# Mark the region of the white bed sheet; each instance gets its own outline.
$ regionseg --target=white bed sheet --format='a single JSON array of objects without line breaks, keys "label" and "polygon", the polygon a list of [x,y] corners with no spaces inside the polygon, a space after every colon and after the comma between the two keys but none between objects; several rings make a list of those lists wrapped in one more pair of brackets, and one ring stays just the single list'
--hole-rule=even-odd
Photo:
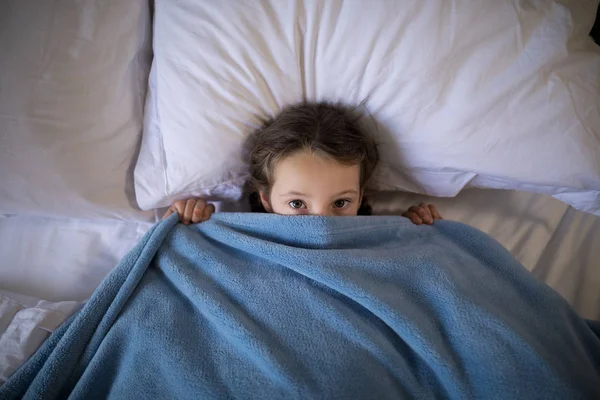
[{"label": "white bed sheet", "polygon": [[[382,193],[369,197],[376,214],[399,214],[409,206],[423,201],[435,203],[445,218],[460,221],[476,227],[489,234],[510,250],[521,263],[538,277],[553,287],[567,299],[581,315],[587,318],[600,319],[600,218],[578,211],[548,196],[521,192],[472,189],[461,192],[457,198],[430,198],[426,196],[401,193]],[[150,223],[113,220],[91,220],[59,219],[23,216],[0,219],[0,289],[50,301],[82,301],[89,297],[105,276],[136,243],[150,226]],[[222,205],[223,211],[235,211],[244,209],[231,205]]]},{"label": "white bed sheet", "polygon": [[0,385],[7,380],[14,371],[26,360],[30,357],[49,336],[56,329],[71,315],[81,307],[82,303],[72,301],[58,302],[49,302],[8,292],[0,291]]},{"label": "white bed sheet", "polygon": [[107,274],[136,243],[150,227],[151,223],[116,220],[90,220],[66,219],[26,216],[13,216],[0,219],[0,289],[49,301],[83,301],[89,297]]}]

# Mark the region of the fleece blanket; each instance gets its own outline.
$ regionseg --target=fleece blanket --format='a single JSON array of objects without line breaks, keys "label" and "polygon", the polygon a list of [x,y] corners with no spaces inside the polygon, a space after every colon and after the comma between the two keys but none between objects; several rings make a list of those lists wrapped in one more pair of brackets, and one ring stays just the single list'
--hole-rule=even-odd
[{"label": "fleece blanket", "polygon": [[600,399],[600,343],[597,324],[581,319],[557,293],[531,276],[502,246],[478,230],[456,222],[440,221],[431,226],[415,226],[402,217],[287,217],[264,214],[216,214],[207,222],[190,226],[179,224],[175,215],[157,224],[108,276],[84,308],[56,330],[35,355],[0,388],[0,399],[101,398],[174,399],[199,398],[290,399],[440,398],[447,399]]}]

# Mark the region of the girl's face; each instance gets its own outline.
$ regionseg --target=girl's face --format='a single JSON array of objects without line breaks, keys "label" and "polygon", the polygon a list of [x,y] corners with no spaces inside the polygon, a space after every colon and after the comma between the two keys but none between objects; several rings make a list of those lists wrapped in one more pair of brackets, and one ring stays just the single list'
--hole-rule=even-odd
[{"label": "girl's face", "polygon": [[274,182],[270,194],[264,192],[260,193],[262,203],[267,211],[284,215],[356,216],[362,200],[362,191],[360,187],[360,165],[345,165],[326,157],[320,156],[308,151],[302,151],[293,154],[279,161],[274,172]]}]

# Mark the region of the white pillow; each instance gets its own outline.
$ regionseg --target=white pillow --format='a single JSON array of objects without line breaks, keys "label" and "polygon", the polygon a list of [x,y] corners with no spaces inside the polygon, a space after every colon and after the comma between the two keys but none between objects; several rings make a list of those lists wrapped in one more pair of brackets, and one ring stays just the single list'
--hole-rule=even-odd
[{"label": "white pillow", "polygon": [[107,217],[142,220],[152,219],[154,215],[137,210],[133,186],[133,163],[142,129],[144,101],[151,58],[151,21],[148,0],[107,1],[87,0],[48,1],[44,0],[3,0],[0,15],[0,214],[55,215],[85,217]]},{"label": "white pillow", "polygon": [[240,154],[242,142],[263,115],[276,113],[285,105],[303,100],[338,100],[356,104],[368,98],[367,105],[378,122],[383,162],[373,185],[378,190],[404,190],[438,196],[454,196],[466,186],[518,189],[550,194],[583,210],[600,214],[600,51],[587,35],[593,23],[597,1],[528,1],[506,0],[460,1],[433,0],[357,2],[336,0],[260,1],[253,0],[232,2],[156,0],[154,50],[142,148],[135,172],[137,201],[144,210],[167,205],[175,199],[194,195],[218,199],[237,197],[248,170]]}]

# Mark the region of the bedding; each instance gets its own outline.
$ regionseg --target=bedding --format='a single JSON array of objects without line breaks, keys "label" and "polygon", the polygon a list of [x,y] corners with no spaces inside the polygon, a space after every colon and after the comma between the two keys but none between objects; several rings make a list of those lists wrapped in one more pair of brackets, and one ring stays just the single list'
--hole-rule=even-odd
[{"label": "bedding", "polygon": [[546,193],[579,209],[600,215],[600,50],[589,36],[598,2],[488,0],[476,2],[418,1],[371,1],[367,9],[357,2],[301,0],[295,2],[267,1],[210,2],[157,0],[155,9],[154,58],[150,74],[143,141],[135,172],[136,199],[143,210],[166,206],[176,199],[194,196],[222,199],[237,199],[247,176],[242,154],[245,137],[258,125],[260,117],[274,114],[285,105],[303,100],[328,100],[359,104],[363,99],[378,125],[365,121],[380,141],[383,161],[372,188],[379,190],[408,191],[438,196],[454,196],[466,187],[486,187]]},{"label": "bedding", "polygon": [[15,370],[23,364],[38,348],[67,318],[80,309],[81,303],[71,301],[51,302],[0,290],[0,386],[4,383]]},{"label": "bedding", "polygon": [[457,222],[441,221],[433,226],[416,226],[400,217],[354,217],[350,218],[284,217],[275,215],[222,213],[199,225],[179,225],[175,215],[154,226],[107,278],[84,308],[53,334],[38,352],[0,390],[0,398],[86,398],[90,396],[159,398],[226,397],[267,398],[361,397],[391,398],[408,397],[481,398],[597,398],[600,394],[600,324],[581,319],[557,293],[531,276],[502,246],[480,231]]},{"label": "bedding", "polygon": [[136,205],[132,177],[133,164],[141,135],[143,107],[151,58],[151,23],[148,0],[108,1],[84,0],[51,1],[39,0],[3,0],[0,16],[0,149],[0,214],[8,214],[151,221],[154,213],[142,213]]},{"label": "bedding", "polygon": [[442,215],[449,220],[459,221],[484,231],[498,241],[537,278],[559,292],[582,316],[600,321],[600,219],[596,216],[576,210],[555,199],[548,196],[530,193],[512,191],[469,189],[462,192],[455,198],[434,198],[427,196],[403,193],[379,193],[370,195],[369,199],[373,206],[374,213],[382,215],[399,215],[412,205],[424,202],[436,204]]},{"label": "bedding", "polygon": [[127,252],[131,250],[150,227],[151,223],[102,219],[76,219],[24,216],[0,218],[0,253],[2,257],[0,264],[0,290],[7,291],[52,302],[87,300],[109,272]]},{"label": "bedding", "polygon": [[[469,189],[461,192],[456,198],[435,198],[404,193],[381,193],[368,195],[375,213],[381,215],[400,215],[407,207],[424,201],[435,203],[445,218],[465,223],[484,231],[502,244],[533,274],[562,294],[583,317],[600,320],[600,269],[597,261],[600,257],[600,219],[593,215],[575,210],[548,196],[530,193],[495,190]],[[72,219],[23,216],[14,216],[9,218],[0,218],[0,252],[2,259],[0,266],[0,290],[6,290],[54,302],[69,300],[83,301],[89,298],[102,280],[114,266],[137,242],[150,227],[150,223],[103,220]],[[217,211],[234,212],[249,211],[247,205],[242,203],[218,203]],[[31,240],[31,232],[36,232],[36,240]]]},{"label": "bedding", "polygon": [[23,216],[16,216],[8,218],[0,218],[0,253],[2,257],[0,264],[0,385],[33,354],[52,332],[86,301],[114,266],[135,245],[151,226],[149,223],[113,220],[92,220]]}]

